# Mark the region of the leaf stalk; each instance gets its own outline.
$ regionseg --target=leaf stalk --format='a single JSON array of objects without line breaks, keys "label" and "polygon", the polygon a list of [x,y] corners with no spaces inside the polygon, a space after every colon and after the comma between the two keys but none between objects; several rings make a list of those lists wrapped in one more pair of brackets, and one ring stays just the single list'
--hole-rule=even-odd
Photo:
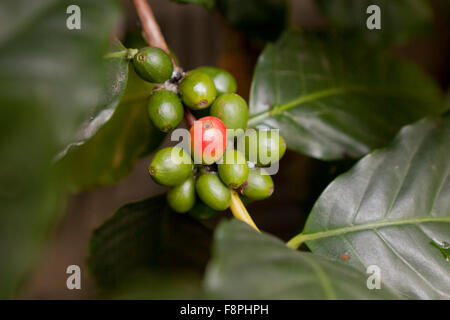
[{"label": "leaf stalk", "polygon": [[231,195],[231,203],[230,208],[232,213],[234,217],[246,223],[254,229],[259,232],[261,232],[260,231],[254,222],[251,217],[236,191],[232,189],[230,189]]}]

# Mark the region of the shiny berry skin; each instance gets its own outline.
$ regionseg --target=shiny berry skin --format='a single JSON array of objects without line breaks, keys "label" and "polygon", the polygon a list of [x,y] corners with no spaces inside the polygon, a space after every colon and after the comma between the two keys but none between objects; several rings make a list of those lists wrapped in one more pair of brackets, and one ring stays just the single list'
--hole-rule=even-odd
[{"label": "shiny berry skin", "polygon": [[202,72],[197,70],[193,70],[188,73],[179,85],[179,89],[182,97],[183,103],[190,108],[194,110],[204,109],[211,105],[216,97],[216,89],[213,80],[206,74]]},{"label": "shiny berry skin", "polygon": [[267,130],[257,130],[255,135],[249,134],[245,136],[245,149],[246,157],[249,161],[254,162],[259,166],[269,166],[273,163],[278,162],[283,156],[286,150],[286,144],[284,140],[277,131]]},{"label": "shiny berry skin", "polygon": [[153,180],[157,183],[166,186],[175,186],[180,184],[186,180],[191,174],[193,170],[193,165],[192,160],[188,153],[184,149],[177,147],[167,147],[158,151],[153,158],[148,168],[150,174]]},{"label": "shiny berry skin", "polygon": [[237,90],[237,85],[236,81],[232,75],[228,71],[215,67],[206,66],[195,69],[207,74],[213,81],[218,94],[229,93],[235,93]]},{"label": "shiny berry skin", "polygon": [[155,47],[145,47],[140,49],[139,49],[138,53],[133,57],[133,63],[136,73],[142,78],[147,81],[154,83],[162,83],[168,80],[171,76],[174,68],[170,56],[166,52],[159,48]]},{"label": "shiny berry skin", "polygon": [[215,210],[211,208],[199,200],[195,205],[194,207],[189,213],[193,218],[201,220],[209,219],[213,217],[219,213]]},{"label": "shiny berry skin", "polygon": [[201,174],[196,181],[196,190],[199,197],[204,203],[213,209],[218,211],[222,211],[226,209],[230,206],[231,198],[231,193],[229,189],[225,186],[217,175],[213,173]]},{"label": "shiny berry skin", "polygon": [[168,204],[172,210],[179,213],[183,213],[187,212],[193,208],[195,204],[195,200],[196,196],[195,191],[195,184],[194,177],[190,175],[190,177],[180,184],[174,187],[167,192],[167,200]]},{"label": "shiny berry skin", "polygon": [[149,98],[148,107],[148,112],[150,119],[155,127],[164,132],[167,132],[177,127],[183,118],[184,111],[183,106],[177,94],[173,92],[163,89],[153,92]]},{"label": "shiny berry skin", "polygon": [[196,164],[212,164],[221,158],[226,147],[227,143],[227,136],[225,124],[220,119],[210,116],[209,116],[198,119],[190,129],[192,155]]},{"label": "shiny berry skin", "polygon": [[221,179],[226,185],[234,189],[238,188],[247,180],[249,172],[247,162],[243,154],[239,151],[230,149],[231,150],[226,150],[222,160],[223,163],[218,163],[218,172]]},{"label": "shiny berry skin", "polygon": [[272,179],[270,175],[266,174],[262,174],[264,169],[260,168],[249,170],[249,174],[246,182],[242,185],[241,190],[241,194],[250,200],[262,200],[267,198],[271,196],[274,190],[274,184]]},{"label": "shiny berry skin", "polygon": [[238,95],[234,93],[227,93],[219,95],[214,102],[211,107],[210,114],[222,120],[225,125],[228,129],[245,129],[247,125],[248,115],[248,106],[246,102],[243,98]]}]

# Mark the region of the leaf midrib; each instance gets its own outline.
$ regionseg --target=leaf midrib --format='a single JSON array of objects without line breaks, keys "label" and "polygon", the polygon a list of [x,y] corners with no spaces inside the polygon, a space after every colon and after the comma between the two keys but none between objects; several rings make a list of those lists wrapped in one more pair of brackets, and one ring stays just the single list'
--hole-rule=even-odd
[{"label": "leaf midrib", "polygon": [[248,125],[250,127],[260,122],[266,118],[277,114],[294,107],[313,100],[322,98],[334,95],[343,94],[351,91],[356,89],[356,87],[341,87],[339,88],[335,88],[317,91],[306,95],[301,96],[293,100],[282,105],[276,106],[268,111],[261,112],[250,117],[249,116]]},{"label": "leaf midrib", "polygon": [[248,127],[253,127],[267,118],[281,113],[285,111],[301,105],[308,102],[332,96],[345,94],[352,92],[362,92],[374,95],[378,94],[393,95],[395,96],[400,95],[411,96],[415,98],[420,98],[420,96],[416,96],[413,92],[389,88],[374,87],[370,88],[358,85],[351,85],[346,87],[329,88],[324,90],[319,90],[299,97],[281,105],[274,105],[267,111],[257,113],[249,117],[248,123]]},{"label": "leaf midrib", "polygon": [[337,236],[340,235],[355,232],[394,226],[398,226],[412,224],[430,223],[439,222],[450,223],[450,217],[427,217],[423,218],[402,219],[398,220],[387,220],[364,224],[356,225],[328,230],[312,233],[302,233],[291,239],[287,244],[290,247],[295,249],[299,247],[302,243],[306,241]]}]

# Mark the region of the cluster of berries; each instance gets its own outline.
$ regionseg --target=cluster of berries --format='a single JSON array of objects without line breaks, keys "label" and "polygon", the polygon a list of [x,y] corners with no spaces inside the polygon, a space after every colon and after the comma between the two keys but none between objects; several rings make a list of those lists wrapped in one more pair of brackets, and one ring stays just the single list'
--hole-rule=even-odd
[{"label": "cluster of berries", "polygon": [[153,125],[163,132],[169,132],[178,126],[183,118],[185,106],[195,113],[210,114],[197,119],[190,129],[190,153],[179,147],[168,147],[157,151],[148,168],[152,179],[158,184],[170,187],[167,196],[167,202],[174,211],[181,213],[189,212],[192,216],[202,219],[209,218],[229,207],[233,190],[239,191],[244,200],[248,202],[268,198],[274,192],[274,185],[271,176],[266,173],[263,167],[279,161],[286,151],[286,143],[277,131],[253,130],[252,135],[247,135],[248,106],[245,100],[235,93],[237,89],[236,81],[231,74],[224,70],[213,67],[201,67],[184,74],[176,73],[171,59],[161,48],[147,47],[139,50],[133,57],[133,64],[137,74],[146,81],[163,84],[154,89],[148,101],[148,114]]}]

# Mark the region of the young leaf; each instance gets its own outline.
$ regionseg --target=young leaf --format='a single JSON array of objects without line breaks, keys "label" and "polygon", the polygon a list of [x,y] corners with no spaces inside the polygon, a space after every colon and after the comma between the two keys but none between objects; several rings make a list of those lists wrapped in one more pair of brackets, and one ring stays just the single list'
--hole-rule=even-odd
[{"label": "young leaf", "polygon": [[115,215],[94,232],[90,242],[90,249],[89,266],[92,273],[101,287],[110,288],[122,285],[124,281],[137,274],[155,271],[192,272],[202,271],[209,257],[209,249],[211,238],[211,233],[206,227],[188,216],[172,212],[167,208],[165,195],[160,195],[139,202],[128,204],[119,209]]},{"label": "young leaf", "polygon": [[274,128],[279,128],[290,149],[319,159],[330,160],[362,156],[374,148],[386,145],[392,138],[400,127],[427,115],[434,115],[443,112],[446,108],[440,100],[438,89],[428,77],[413,66],[405,62],[366,48],[360,44],[341,38],[287,32],[274,44],[268,45],[258,60],[251,89],[249,126],[260,126]]},{"label": "young leaf", "polygon": [[[11,298],[15,296],[25,274],[39,252],[53,225],[57,222],[61,187],[57,181],[57,174],[50,165],[57,151],[71,140],[82,119],[91,111],[98,93],[102,88],[104,72],[102,62],[118,11],[117,2],[112,0],[101,1],[81,0],[77,1],[55,0],[0,1],[0,122],[0,155],[2,162],[0,173],[0,272],[0,298]],[[82,9],[81,28],[69,30],[66,25],[67,8],[75,3]]]},{"label": "young leaf", "polygon": [[407,297],[425,299],[450,298],[450,263],[438,246],[444,249],[450,242],[450,165],[448,153],[450,149],[450,115],[441,118],[425,119],[402,129],[391,146],[366,156],[349,172],[339,177],[328,186],[315,205],[309,217],[303,233],[289,242],[294,248],[304,241],[313,252],[336,260],[344,254],[349,257],[346,263],[364,271],[370,264],[380,267],[383,282]]},{"label": "young leaf", "polygon": [[391,299],[396,298],[384,285],[380,290],[369,290],[366,284],[368,276],[339,262],[335,262],[306,252],[297,252],[288,248],[283,242],[265,233],[258,233],[245,224],[237,220],[222,223],[216,230],[213,254],[213,258],[208,267],[205,282],[206,295],[210,298],[217,299]]},{"label": "young leaf", "polygon": [[151,124],[147,111],[147,102],[153,85],[141,80],[131,68],[126,90],[117,107],[105,109],[104,112],[113,113],[91,138],[80,143],[71,144],[58,164],[65,169],[67,187],[73,191],[104,185],[116,183],[123,178],[130,172],[137,161],[157,148],[165,136]]},{"label": "young leaf", "polygon": [[[340,32],[357,35],[362,40],[371,45],[386,45],[392,43],[403,43],[418,35],[432,30],[432,11],[429,5],[428,1],[420,0],[345,0],[341,1],[315,0],[319,8],[329,21],[332,27]],[[367,20],[371,21],[372,17],[377,18],[378,12],[371,10],[367,11],[369,6],[377,5],[379,9],[379,25],[380,29],[369,29],[367,26]]]}]

